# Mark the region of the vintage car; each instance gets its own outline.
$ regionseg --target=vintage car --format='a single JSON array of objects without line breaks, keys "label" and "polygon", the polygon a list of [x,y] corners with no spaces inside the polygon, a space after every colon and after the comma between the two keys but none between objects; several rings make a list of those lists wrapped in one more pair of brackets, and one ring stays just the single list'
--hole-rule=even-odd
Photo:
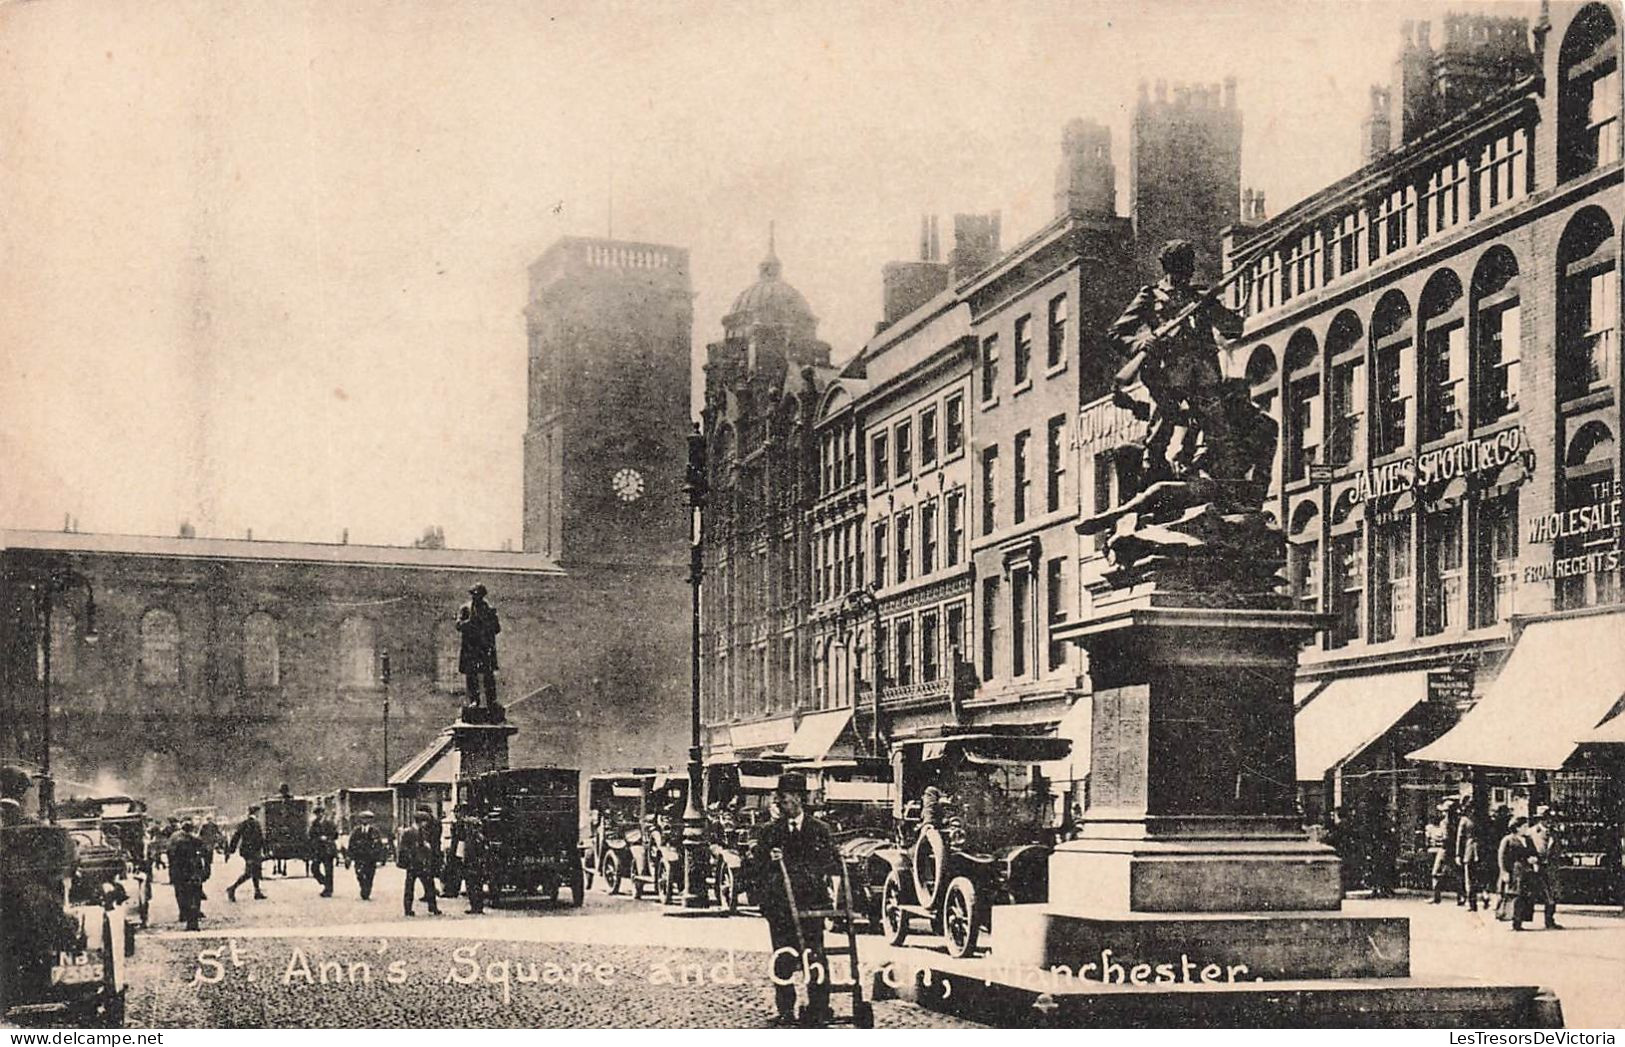
[{"label": "vintage car", "polygon": [[123,1026],[125,1006],[125,957],[134,945],[125,906],[115,885],[101,882],[99,872],[79,870],[74,831],[62,825],[23,824],[0,829],[0,965],[0,1019],[20,1024],[51,1014],[64,1014],[72,1024]]},{"label": "vintage car", "polygon": [[486,890],[494,905],[506,895],[538,895],[555,901],[564,886],[571,891],[570,905],[579,907],[584,901],[585,877],[578,840],[580,774],[578,770],[546,767],[510,769],[465,777],[458,782],[459,803],[470,813],[481,819],[489,849]]},{"label": "vintage car", "polygon": [[786,763],[781,757],[717,759],[705,766],[705,798],[709,823],[711,864],[710,880],[719,904],[730,912],[749,904],[750,886],[747,873],[756,840],[761,830],[773,817],[773,796]]},{"label": "vintage car", "polygon": [[1044,902],[1048,895],[1048,862],[1059,821],[1052,788],[1041,766],[1068,758],[1071,745],[1068,739],[1028,732],[979,729],[893,743],[892,758],[898,787],[895,794],[896,837],[901,863],[886,876],[882,889],[881,920],[891,944],[902,945],[914,919],[926,921],[956,958],[975,951],[981,932],[990,927],[992,908],[998,904]]},{"label": "vintage car", "polygon": [[[57,810],[61,824],[98,818],[100,834],[105,844],[116,845],[122,852],[123,864],[120,868],[106,855],[88,857],[89,866],[110,874],[117,868],[117,875],[110,878],[122,880],[122,888],[130,894],[129,902],[142,927],[149,925],[152,894],[153,866],[150,838],[150,829],[144,802],[123,795],[58,800]],[[88,859],[82,846],[80,853],[82,866]]]},{"label": "vintage car", "polygon": [[[673,880],[665,866],[678,839],[671,834],[670,814],[672,774],[648,768],[636,768],[628,771],[602,773],[589,778],[589,825],[588,860],[609,893],[616,894],[628,883],[636,898],[648,890],[662,896]],[[676,812],[681,815],[681,799]]]},{"label": "vintage car", "polygon": [[807,783],[809,810],[830,827],[852,889],[852,911],[873,929],[879,930],[882,892],[888,873],[901,866],[901,853],[895,840],[892,800],[893,767],[890,761],[884,757],[859,756],[830,758],[789,764],[786,770],[803,774]]},{"label": "vintage car", "polygon": [[311,863],[309,830],[315,798],[308,796],[294,796],[285,785],[278,795],[264,799],[260,802],[265,840],[264,858],[271,860],[273,874],[287,875],[287,862],[292,858],[304,863],[305,875],[310,875]]}]

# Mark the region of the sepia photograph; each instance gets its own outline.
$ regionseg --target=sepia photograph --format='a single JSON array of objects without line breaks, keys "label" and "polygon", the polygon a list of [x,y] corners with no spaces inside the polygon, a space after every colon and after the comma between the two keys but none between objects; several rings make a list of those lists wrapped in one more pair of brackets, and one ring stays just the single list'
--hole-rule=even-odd
[{"label": "sepia photograph", "polygon": [[435,1030],[757,1029],[1434,1030],[1454,1043],[1612,1043],[1625,1018],[1625,577],[1622,561],[1622,26],[1620,0],[798,0],[416,0],[0,0],[0,1028],[15,1045],[87,1030],[271,1030],[352,1030],[369,1043]]}]

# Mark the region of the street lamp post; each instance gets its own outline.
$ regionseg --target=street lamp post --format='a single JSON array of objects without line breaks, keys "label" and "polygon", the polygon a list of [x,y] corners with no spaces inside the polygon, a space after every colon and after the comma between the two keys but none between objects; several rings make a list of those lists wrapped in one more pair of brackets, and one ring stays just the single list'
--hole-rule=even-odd
[{"label": "street lamp post", "polygon": [[391,664],[390,654],[386,651],[381,656],[380,674],[383,686],[382,719],[383,742],[382,751],[382,785],[389,785],[389,724],[390,702]]},{"label": "street lamp post", "polygon": [[871,686],[873,698],[873,753],[877,756],[884,755],[884,747],[881,717],[881,672],[879,634],[881,614],[879,601],[872,589],[860,588],[849,592],[844,599],[845,613],[855,616],[866,613],[870,616],[872,625],[870,643],[872,663]]},{"label": "street lamp post", "polygon": [[687,801],[684,809],[682,838],[685,876],[683,905],[686,910],[708,907],[706,825],[701,795],[703,777],[701,723],[701,591],[703,572],[703,509],[708,491],[705,439],[700,426],[695,424],[687,440],[687,475],[684,491],[691,516],[690,584],[691,588],[691,730],[688,767]]},{"label": "street lamp post", "polygon": [[53,676],[52,653],[52,637],[53,597],[73,586],[82,586],[86,593],[86,624],[85,639],[88,644],[94,644],[98,637],[95,625],[95,603],[93,587],[86,577],[68,568],[55,568],[50,571],[43,582],[35,583],[30,586],[34,596],[36,616],[41,629],[42,727],[41,777],[38,796],[40,817],[46,821],[54,821],[54,780],[51,767]]}]

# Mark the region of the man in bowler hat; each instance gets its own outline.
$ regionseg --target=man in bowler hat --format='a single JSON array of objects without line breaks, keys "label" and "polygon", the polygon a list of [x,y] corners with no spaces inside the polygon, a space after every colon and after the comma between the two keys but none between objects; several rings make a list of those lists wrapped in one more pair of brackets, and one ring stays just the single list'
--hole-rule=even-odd
[{"label": "man in bowler hat", "polygon": [[824,1025],[829,1019],[829,969],[824,947],[825,922],[822,917],[795,916],[813,910],[827,910],[830,906],[828,877],[840,870],[840,861],[829,829],[805,810],[806,783],[802,774],[783,773],[775,794],[781,814],[764,829],[753,855],[753,896],[761,897],[761,910],[769,925],[777,1024],[788,1025],[795,1022],[796,992],[793,981],[798,972],[806,976],[808,1004],[801,1014],[802,1025]]}]

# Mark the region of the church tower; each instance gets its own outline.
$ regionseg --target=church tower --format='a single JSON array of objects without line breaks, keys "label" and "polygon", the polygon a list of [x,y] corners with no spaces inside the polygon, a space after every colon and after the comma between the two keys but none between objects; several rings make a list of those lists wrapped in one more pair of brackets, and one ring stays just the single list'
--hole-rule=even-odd
[{"label": "church tower", "polygon": [[528,415],[524,446],[523,546],[566,566],[592,564],[629,566],[687,564],[689,525],[680,495],[690,418],[692,299],[687,250],[664,245],[572,237],[559,240],[529,267],[530,291],[525,311],[529,350]]}]

